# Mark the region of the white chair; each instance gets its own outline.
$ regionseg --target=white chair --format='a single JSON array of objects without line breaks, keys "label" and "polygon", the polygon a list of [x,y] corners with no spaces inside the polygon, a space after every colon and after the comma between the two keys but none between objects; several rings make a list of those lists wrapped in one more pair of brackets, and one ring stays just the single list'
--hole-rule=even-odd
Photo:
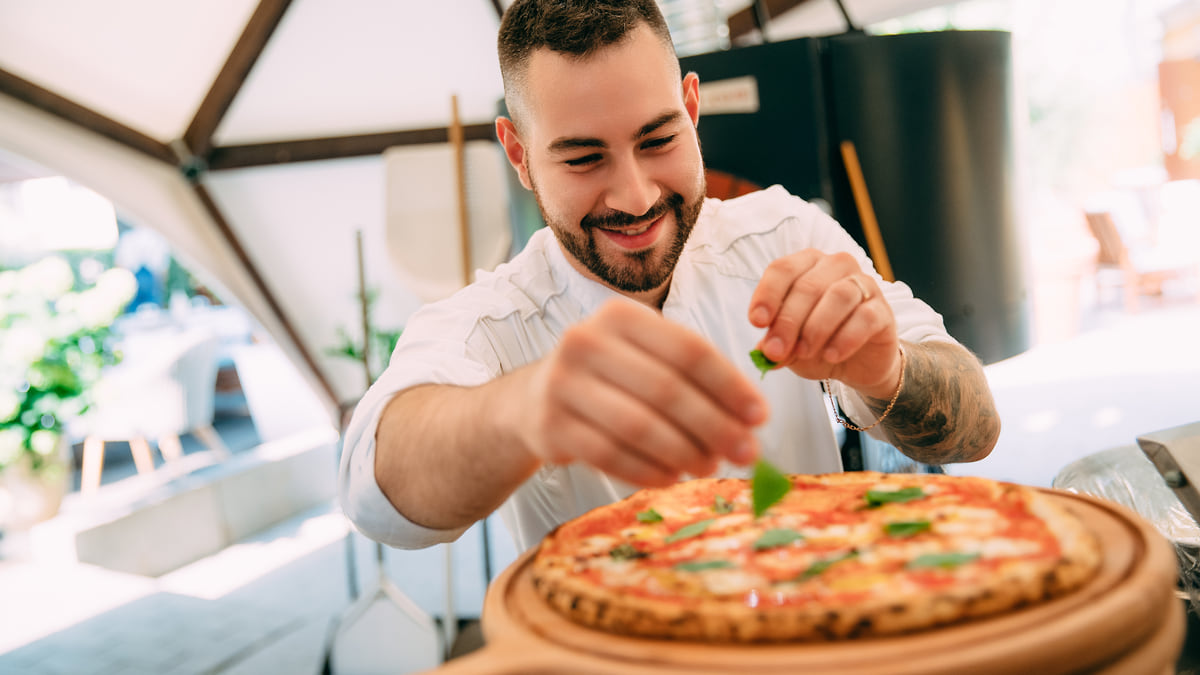
[{"label": "white chair", "polygon": [[154,471],[154,462],[147,438],[154,438],[165,461],[170,462],[183,456],[179,435],[191,433],[221,458],[228,456],[230,452],[212,427],[219,338],[211,333],[193,332],[160,334],[135,353],[127,353],[124,361],[107,372],[93,389],[93,403],[83,421],[85,432],[82,463],[81,492],[85,494],[95,491],[100,485],[106,441],[128,440],[139,475]]}]

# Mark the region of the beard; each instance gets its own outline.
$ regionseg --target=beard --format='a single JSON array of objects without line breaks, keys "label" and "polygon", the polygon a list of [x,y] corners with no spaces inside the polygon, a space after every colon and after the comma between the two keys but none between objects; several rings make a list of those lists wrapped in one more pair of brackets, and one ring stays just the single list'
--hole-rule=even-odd
[{"label": "beard", "polygon": [[[540,212],[559,242],[568,253],[605,284],[619,291],[631,293],[650,291],[661,287],[671,276],[698,218],[706,191],[702,172],[697,198],[689,203],[680,193],[672,192],[665,194],[644,214],[636,215],[620,212],[583,216],[577,228],[550,217],[531,172],[530,181]],[[672,238],[644,250],[615,253],[606,258],[596,243],[596,229],[626,229],[639,223],[649,224],[667,214],[673,212],[676,226]]]}]

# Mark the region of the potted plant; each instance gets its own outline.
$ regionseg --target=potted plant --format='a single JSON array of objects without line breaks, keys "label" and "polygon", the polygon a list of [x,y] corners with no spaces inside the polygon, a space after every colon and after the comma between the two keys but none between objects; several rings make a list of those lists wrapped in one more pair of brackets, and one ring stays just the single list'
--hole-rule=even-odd
[{"label": "potted plant", "polygon": [[130,272],[119,268],[105,270],[90,287],[77,282],[71,265],[60,256],[48,256],[19,269],[0,271],[0,529],[24,529],[55,514],[69,486],[69,457],[66,425],[87,409],[90,389],[100,376],[103,367],[117,362],[110,326],[133,296],[137,285]]}]

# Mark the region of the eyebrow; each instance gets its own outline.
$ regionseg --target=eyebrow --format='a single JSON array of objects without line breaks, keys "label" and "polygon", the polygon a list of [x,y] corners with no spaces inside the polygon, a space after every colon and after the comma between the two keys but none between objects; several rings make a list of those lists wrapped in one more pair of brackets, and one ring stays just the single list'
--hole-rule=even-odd
[{"label": "eyebrow", "polygon": [[[583,148],[605,148],[609,145],[601,139],[590,137],[563,137],[555,140],[548,145],[549,152],[561,152]],[[663,113],[643,126],[632,136],[632,140],[636,141],[653,133],[662,127],[679,119],[683,114],[677,110]]]}]

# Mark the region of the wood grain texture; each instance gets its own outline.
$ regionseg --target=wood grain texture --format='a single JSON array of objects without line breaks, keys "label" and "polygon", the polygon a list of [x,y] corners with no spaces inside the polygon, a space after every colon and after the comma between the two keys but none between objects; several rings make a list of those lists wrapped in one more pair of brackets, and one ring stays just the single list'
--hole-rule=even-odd
[{"label": "wood grain texture", "polygon": [[1049,675],[1084,672],[1116,674],[1170,672],[1183,642],[1183,608],[1173,596],[1178,569],[1172,546],[1148,522],[1126,508],[1091,497],[1051,490],[1044,490],[1087,523],[1104,544],[1104,560],[1099,574],[1081,589],[1047,603],[988,618],[909,635],[831,643],[767,645],[718,645],[625,637],[603,633],[570,623],[545,603],[533,587],[530,572],[533,551],[526,553],[501,574],[489,589],[482,614],[486,647],[434,671],[441,675],[460,673],[717,673],[721,672],[862,675],[932,675],[1004,673]]}]

